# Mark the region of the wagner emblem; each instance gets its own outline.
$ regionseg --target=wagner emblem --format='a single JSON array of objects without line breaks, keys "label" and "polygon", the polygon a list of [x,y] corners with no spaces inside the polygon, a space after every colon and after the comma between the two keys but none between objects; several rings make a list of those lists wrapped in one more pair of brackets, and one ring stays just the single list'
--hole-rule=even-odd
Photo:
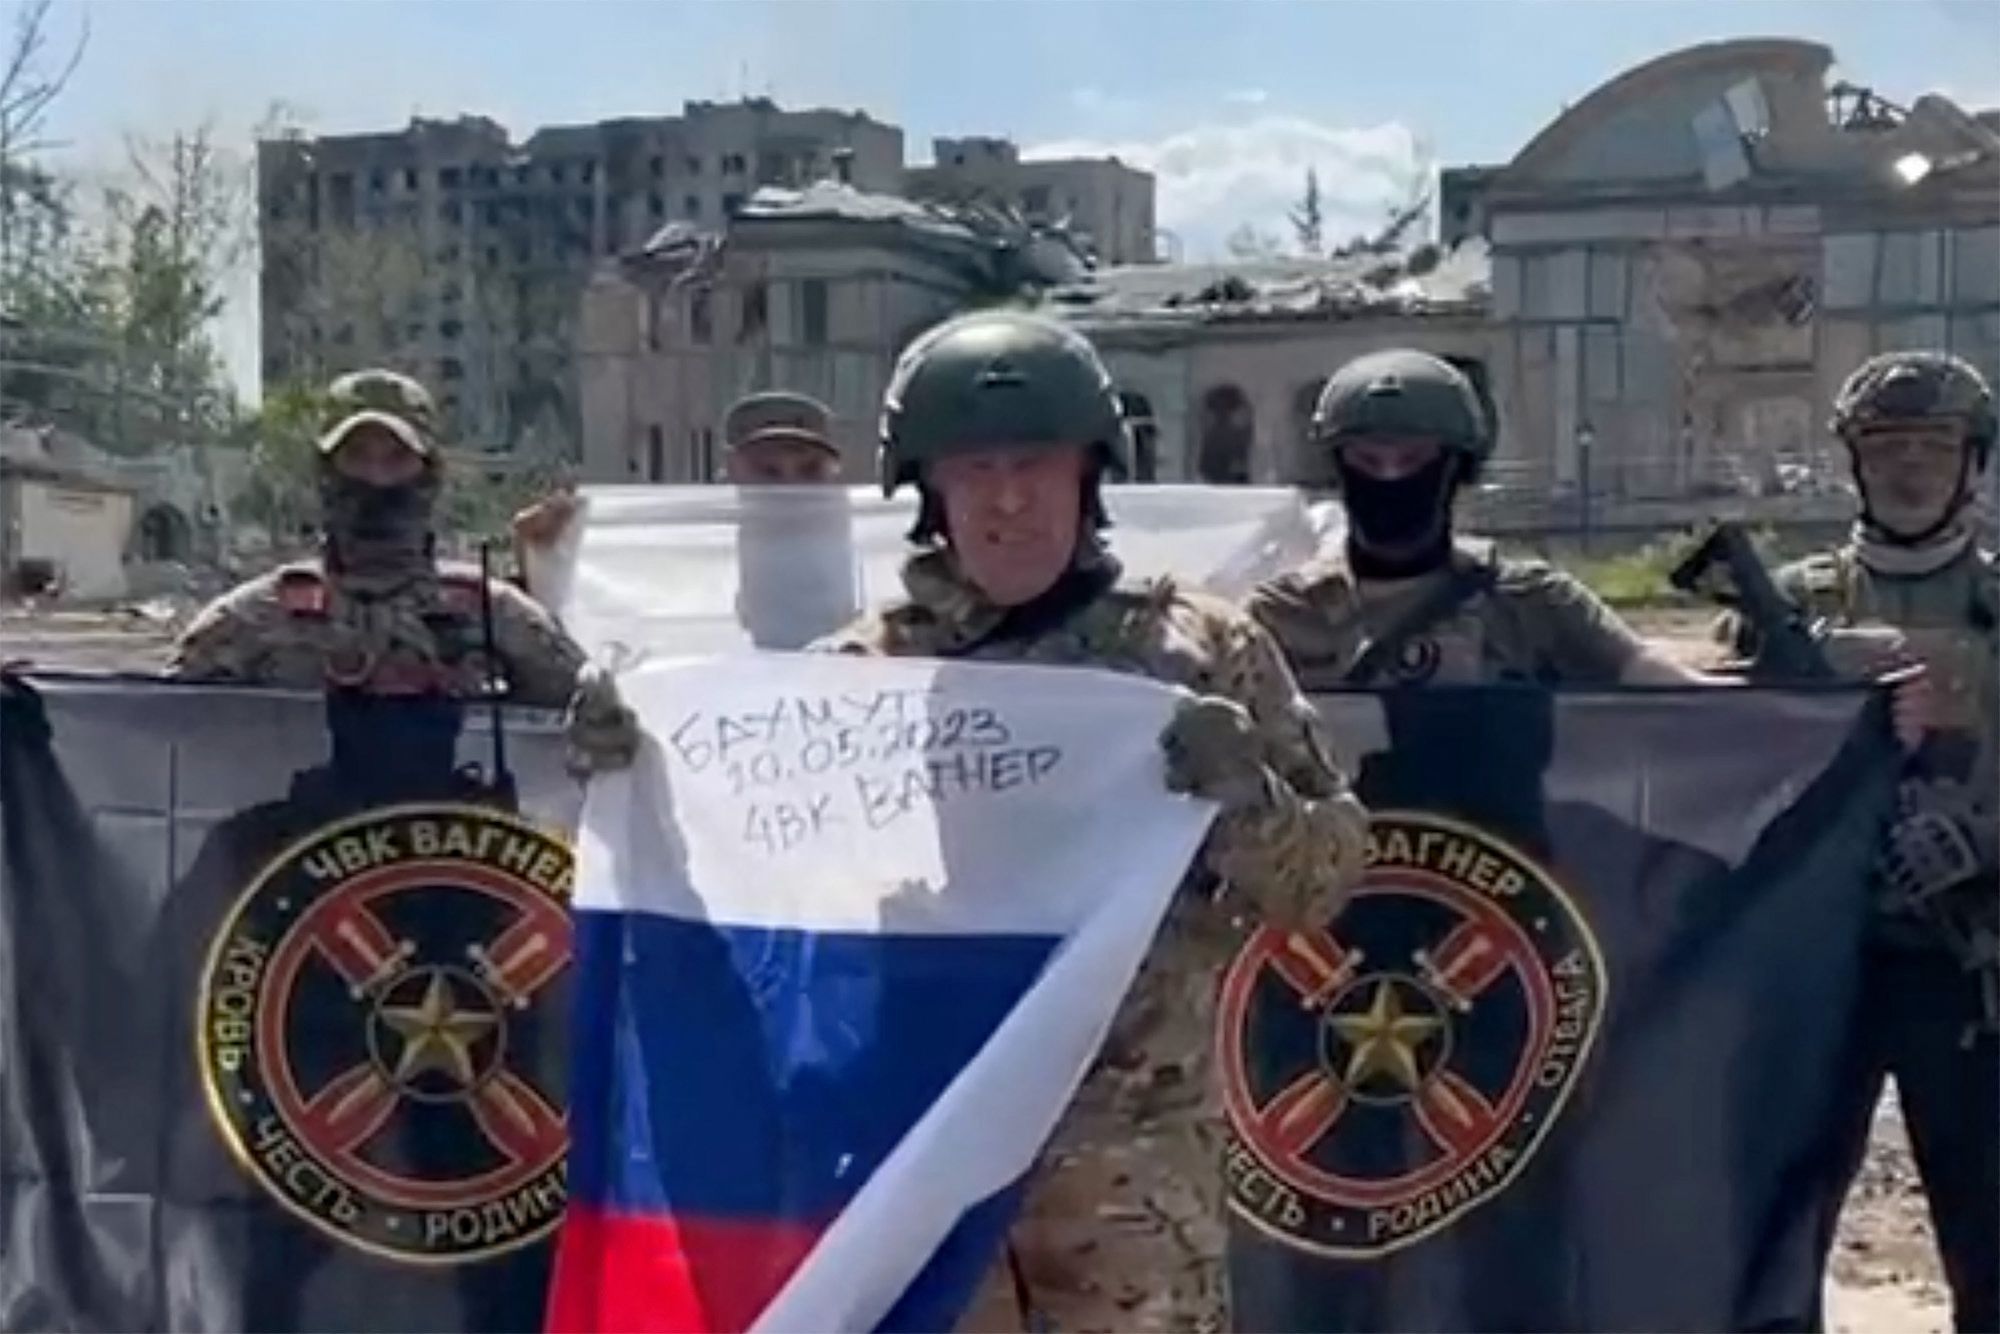
[{"label": "wagner emblem", "polygon": [[1218,1043],[1230,1132],[1226,1166],[1231,1209],[1286,1244],[1325,1254],[1362,1258],[1387,1253],[1441,1230],[1502,1191],[1523,1170],[1556,1119],[1584,1067],[1603,1014],[1606,981],[1599,949],[1579,911],[1548,871],[1516,849],[1470,826],[1420,813],[1376,813],[1364,880],[1330,927],[1309,931],[1262,930],[1247,943],[1224,978]]},{"label": "wagner emblem", "polygon": [[561,1101],[561,1016],[549,993],[572,956],[566,902],[573,865],[565,842],[509,814],[471,805],[393,807],[331,825],[281,852],[242,892],[211,947],[199,990],[199,1053],[211,1109],[228,1146],[264,1189],[295,1215],[347,1243],[397,1261],[455,1264],[531,1243],[557,1226],[565,1201],[566,1130]]}]

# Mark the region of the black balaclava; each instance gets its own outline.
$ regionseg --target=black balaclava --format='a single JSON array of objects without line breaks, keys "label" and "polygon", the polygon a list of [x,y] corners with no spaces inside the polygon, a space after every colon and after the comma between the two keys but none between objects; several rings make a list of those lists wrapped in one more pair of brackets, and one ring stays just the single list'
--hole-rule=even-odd
[{"label": "black balaclava", "polygon": [[1457,453],[1442,449],[1434,460],[1416,472],[1393,481],[1378,480],[1353,469],[1335,452],[1334,464],[1339,477],[1342,501],[1350,527],[1347,542],[1350,563],[1359,576],[1375,578],[1406,578],[1444,567],[1449,558],[1452,539],[1452,499],[1462,472]]},{"label": "black balaclava", "polygon": [[328,460],[322,465],[320,487],[324,526],[324,555],[329,572],[350,583],[392,587],[431,570],[434,554],[434,515],[440,487],[436,468],[430,465],[411,483],[389,487],[376,486],[344,475]]}]

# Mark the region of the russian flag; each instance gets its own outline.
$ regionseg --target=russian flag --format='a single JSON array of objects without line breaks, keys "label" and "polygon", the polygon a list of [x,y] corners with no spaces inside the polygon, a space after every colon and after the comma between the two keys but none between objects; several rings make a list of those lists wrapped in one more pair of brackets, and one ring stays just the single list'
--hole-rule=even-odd
[{"label": "russian flag", "polygon": [[650,738],[634,770],[593,781],[579,832],[570,1191],[548,1321],[556,1331],[949,1329],[995,1258],[1021,1182],[1094,1056],[1213,812],[1163,790],[1158,740],[1175,692],[1143,679],[1079,669],[775,655],[647,667],[620,682]]}]

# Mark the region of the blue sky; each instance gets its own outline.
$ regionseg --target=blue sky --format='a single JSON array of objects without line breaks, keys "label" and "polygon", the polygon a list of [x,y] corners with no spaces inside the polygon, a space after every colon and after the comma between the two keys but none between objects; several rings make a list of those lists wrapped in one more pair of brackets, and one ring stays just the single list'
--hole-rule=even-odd
[{"label": "blue sky", "polygon": [[1308,164],[1317,165],[1337,216],[1359,227],[1379,214],[1421,152],[1445,163],[1505,160],[1549,118],[1622,69],[1678,46],[1730,36],[1797,36],[1830,44],[1844,74],[1901,101],[1935,89],[1974,106],[2000,106],[2000,4],[1990,0],[1301,0],[928,0],[698,0],[500,0],[57,0],[56,27],[68,34],[88,15],[91,44],[52,126],[78,165],[110,163],[126,131],[162,134],[209,119],[242,146],[269,105],[284,101],[316,132],[396,128],[414,114],[489,113],[520,135],[540,123],[676,111],[684,99],[766,93],[784,104],[859,107],[904,127],[910,157],[925,158],[933,134],[1001,133],[1032,147],[1119,152],[1161,176],[1161,219],[1192,257],[1213,251],[1239,222],[1277,228]]}]

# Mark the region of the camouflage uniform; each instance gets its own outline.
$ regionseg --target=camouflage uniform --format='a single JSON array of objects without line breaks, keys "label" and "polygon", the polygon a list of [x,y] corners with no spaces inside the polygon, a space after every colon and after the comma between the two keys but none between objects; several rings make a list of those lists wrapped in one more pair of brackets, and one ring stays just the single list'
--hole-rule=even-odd
[{"label": "camouflage uniform", "polygon": [[[1217,978],[1243,936],[1245,906],[1192,884],[1181,892],[1119,1013],[1103,1053],[1055,1133],[1024,1201],[1013,1245],[1033,1308],[1062,1330],[1214,1330],[1226,1326],[1219,1092],[1212,1076],[1213,1008]],[[909,598],[819,645],[845,652],[1097,666],[1151,677],[1242,704],[1257,722],[1274,783],[1269,809],[1221,817],[1205,849],[1208,870],[1253,901],[1267,885],[1294,886],[1351,880],[1363,841],[1363,818],[1281,659],[1265,634],[1229,605],[1161,582],[1114,587],[1059,624],[1027,639],[986,639],[1003,615],[953,575],[947,555],[931,552],[913,558],[903,572]],[[962,1329],[990,1329],[1020,1318],[1011,1275],[996,1271]]]},{"label": "camouflage uniform", "polygon": [[[1892,353],[1870,360],[1852,376],[1836,401],[1834,428],[1854,448],[1856,433],[1872,427],[1953,419],[1963,423],[1966,455],[1956,507],[1919,540],[1897,538],[1864,515],[1852,541],[1782,568],[1775,581],[1810,617],[1833,629],[1892,626],[1929,673],[1937,717],[1904,783],[1904,809],[1888,831],[1851,1071],[1841,1112],[1843,1189],[1859,1169],[1885,1078],[1893,1072],[1936,1227],[1959,1329],[2000,1329],[2000,994],[2000,880],[1995,858],[2000,801],[2000,565],[1976,544],[1969,495],[1996,430],[1990,393],[1970,366],[1937,353]],[[1926,834],[1941,819],[1953,827],[1960,870],[1945,870],[1923,886]],[[1739,626],[1738,649],[1754,651],[1755,631]]]},{"label": "camouflage uniform", "polygon": [[315,561],[291,564],[250,580],[209,604],[187,628],[174,646],[167,674],[180,679],[284,686],[302,689],[345,688],[386,695],[421,694],[477,696],[495,675],[506,682],[510,699],[543,707],[561,707],[569,701],[585,657],[551,615],[516,587],[493,580],[490,589],[499,672],[485,658],[479,570],[442,567],[428,571],[396,589],[375,595],[347,588]]},{"label": "camouflage uniform", "polygon": [[[1435,475],[1409,484],[1436,488],[1404,512],[1414,522],[1429,523],[1443,541],[1416,567],[1391,574],[1358,572],[1353,543],[1253,590],[1247,609],[1275,638],[1308,691],[1357,683],[1354,672],[1372,646],[1386,639],[1386,651],[1367,673],[1369,683],[1470,683],[1497,680],[1610,684],[1619,680],[1646,646],[1610,609],[1573,577],[1542,563],[1499,560],[1488,545],[1448,539],[1454,488],[1474,478],[1495,444],[1490,406],[1458,368],[1422,352],[1392,350],[1358,358],[1328,379],[1312,417],[1311,441],[1339,471],[1342,440],[1367,436],[1438,440],[1444,456]],[[1374,498],[1398,483],[1377,483],[1366,493],[1356,484],[1366,479],[1345,476],[1351,535],[1366,541]]]},{"label": "camouflage uniform", "polygon": [[1375,679],[1382,684],[1461,684],[1500,680],[1614,684],[1645,647],[1639,637],[1586,587],[1564,572],[1538,562],[1500,560],[1482,546],[1460,541],[1454,546],[1448,568],[1403,580],[1359,579],[1345,551],[1333,553],[1256,588],[1246,608],[1282,647],[1304,690],[1317,691],[1340,687],[1365,649],[1436,594],[1453,577],[1479,580],[1467,598],[1408,634]]},{"label": "camouflage uniform", "polygon": [[[1180,716],[1233,717],[1242,729],[1235,792],[1256,796],[1225,801],[1204,849],[1204,867],[1178,895],[1094,1064],[1027,1186],[1006,1262],[994,1268],[961,1329],[1019,1329],[1044,1320],[1061,1330],[1212,1330],[1226,1327],[1220,1097],[1211,1074],[1215,988],[1253,910],[1291,916],[1308,904],[1328,909],[1358,874],[1366,823],[1309,707],[1269,638],[1236,609],[1165,583],[1120,584],[1116,564],[1090,534],[1080,536],[1068,573],[1027,607],[997,607],[957,573],[939,499],[926,482],[926,464],[945,455],[1087,445],[1103,468],[1123,465],[1124,432],[1108,375],[1086,342],[1060,326],[1031,317],[989,312],[949,323],[916,341],[899,364],[884,406],[884,491],[915,481],[924,496],[914,540],[924,546],[903,571],[908,597],[817,646],[851,653],[1096,666],[1155,678],[1194,692]],[[1102,522],[1094,473],[1082,506],[1092,529]],[[1176,784],[1178,730],[1167,733],[1169,785]]]},{"label": "camouflage uniform", "polygon": [[[482,579],[477,571],[440,568],[432,557],[431,519],[442,472],[430,396],[416,382],[384,370],[341,376],[327,392],[329,426],[319,440],[319,470],[328,550],[321,560],[288,565],[241,585],[205,608],[174,646],[167,674],[180,679],[352,690],[381,695],[476,695],[497,677],[519,702],[555,708],[570,702],[585,656],[548,613],[511,585],[494,581],[489,588],[497,664],[485,660]],[[387,431],[423,461],[422,474],[407,483],[382,487],[342,475],[333,454],[363,425]]]}]

